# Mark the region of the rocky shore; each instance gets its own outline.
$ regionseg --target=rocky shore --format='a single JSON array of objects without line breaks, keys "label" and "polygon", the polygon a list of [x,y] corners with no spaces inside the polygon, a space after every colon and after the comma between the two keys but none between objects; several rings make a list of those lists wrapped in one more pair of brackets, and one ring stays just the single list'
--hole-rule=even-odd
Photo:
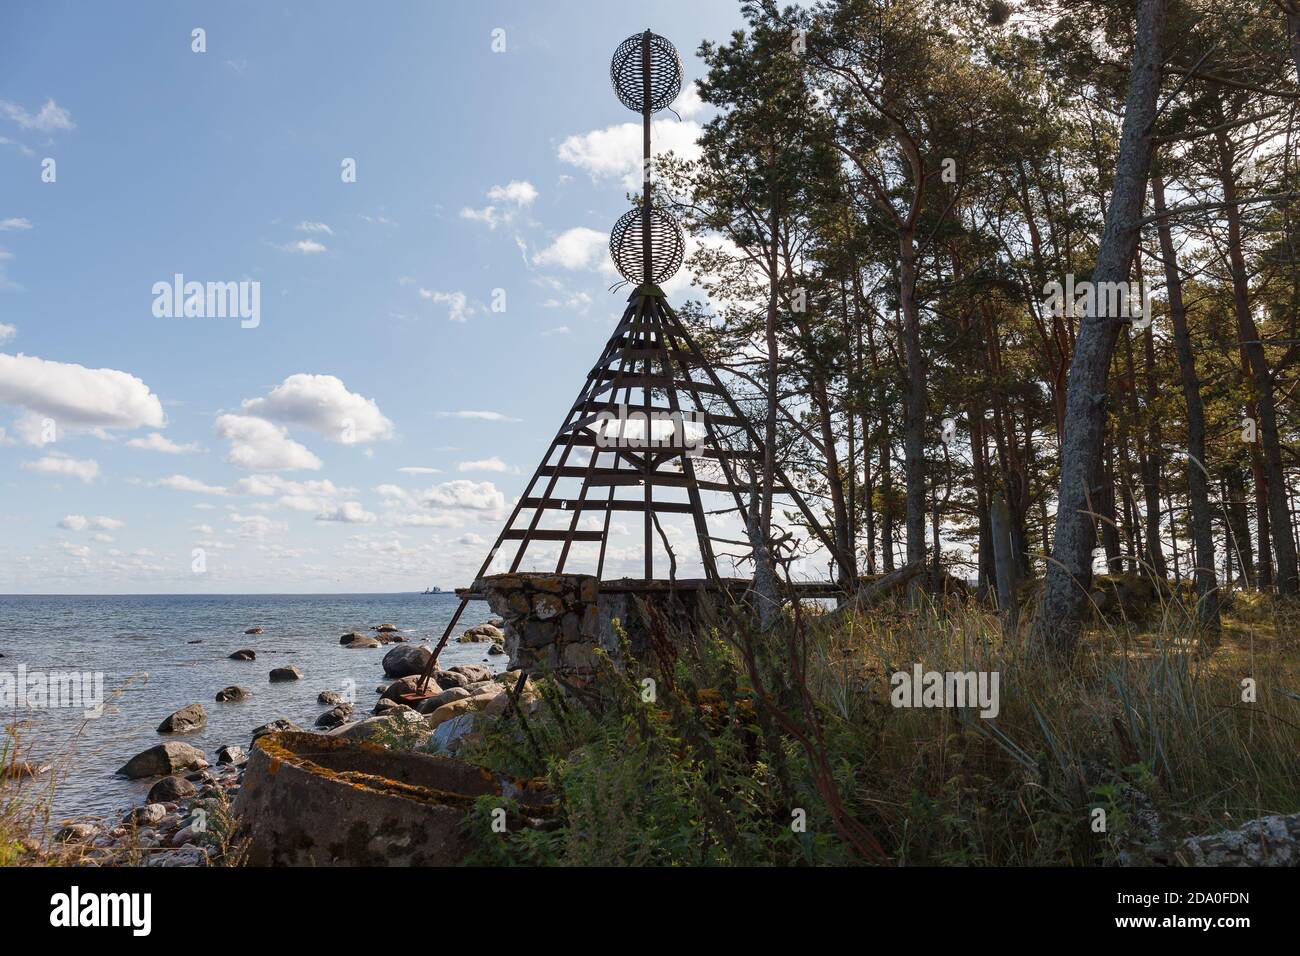
[{"label": "rocky shore", "polygon": [[[117,771],[123,778],[152,781],[144,801],[118,817],[89,817],[60,824],[43,845],[33,840],[27,849],[35,859],[49,863],[103,866],[194,866],[239,864],[239,849],[232,841],[238,823],[231,809],[241,790],[253,742],[265,734],[305,730],[286,717],[253,728],[247,741],[225,744],[208,754],[183,740],[184,735],[207,726],[205,705],[195,702],[163,718],[156,729],[163,741],[132,756]],[[489,666],[464,664],[434,671],[424,698],[413,707],[411,697],[433,652],[430,646],[409,641],[393,623],[372,627],[372,634],[345,633],[338,642],[349,649],[388,648],[380,662],[385,680],[374,688],[375,703],[366,705],[335,689],[321,690],[316,700],[324,709],[309,729],[316,733],[443,755],[456,754],[484,722],[494,720],[505,712],[520,675],[516,670],[494,675]],[[504,655],[502,620],[468,627],[457,639],[459,643],[486,643],[488,656]],[[214,690],[215,706],[246,700],[253,692],[239,684]],[[265,678],[270,684],[307,679],[295,665],[273,667]],[[526,682],[518,699],[525,712],[535,707],[536,691]],[[256,661],[256,649],[242,648],[229,655],[233,659]],[[247,635],[263,634],[263,627],[245,629]],[[38,776],[51,768],[39,767],[29,775]]]}]

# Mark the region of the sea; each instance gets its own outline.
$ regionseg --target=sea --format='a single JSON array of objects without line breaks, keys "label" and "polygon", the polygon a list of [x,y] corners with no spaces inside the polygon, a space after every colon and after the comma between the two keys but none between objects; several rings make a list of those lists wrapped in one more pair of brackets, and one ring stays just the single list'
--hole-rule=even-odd
[{"label": "sea", "polygon": [[[52,823],[95,817],[114,818],[142,801],[153,781],[129,781],[115,773],[130,757],[160,742],[178,739],[201,749],[212,765],[222,744],[249,748],[253,728],[282,717],[308,730],[329,707],[316,702],[322,690],[355,691],[357,716],[368,716],[386,679],[380,662],[392,645],[374,649],[347,649],[338,642],[345,632],[374,633],[372,627],[391,622],[407,640],[435,645],[460,603],[452,592],[433,594],[238,595],[0,596],[0,700],[8,673],[8,685],[74,672],[91,677],[82,686],[89,690],[102,677],[103,711],[16,699],[0,703],[0,754],[17,750],[30,763],[51,765],[52,770],[22,784],[24,797],[49,802]],[[492,617],[485,601],[470,601],[438,662],[444,668],[467,663],[484,664],[497,673],[506,667],[506,655],[488,655],[489,643],[456,643],[463,630]],[[200,702],[209,717],[205,729],[182,735],[159,735],[156,726],[175,710]],[[235,683],[251,690],[251,698],[239,703],[216,703],[216,692]],[[297,682],[270,683],[270,669],[295,664],[305,677]],[[229,654],[244,647],[256,651],[256,661],[229,660]],[[254,626],[265,629],[258,635],[243,633]]]}]

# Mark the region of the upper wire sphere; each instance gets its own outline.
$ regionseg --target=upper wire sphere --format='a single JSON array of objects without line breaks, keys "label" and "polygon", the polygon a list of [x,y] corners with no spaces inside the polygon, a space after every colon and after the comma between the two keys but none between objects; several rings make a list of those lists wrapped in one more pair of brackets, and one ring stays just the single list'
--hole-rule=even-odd
[{"label": "upper wire sphere", "polygon": [[[681,92],[683,76],[681,61],[674,45],[664,37],[652,33],[648,36],[650,41],[649,109],[652,114],[669,106]],[[613,87],[620,101],[629,109],[639,113],[643,111],[646,101],[646,93],[643,75],[643,34],[638,33],[628,38],[618,46],[611,61],[610,71]]]},{"label": "upper wire sphere", "polygon": [[683,263],[685,241],[682,229],[672,216],[657,207],[652,207],[650,220],[651,276],[645,277],[643,237],[643,210],[638,206],[621,216],[611,231],[610,246],[611,257],[619,273],[627,280],[639,286],[647,282],[660,285],[675,274]]}]

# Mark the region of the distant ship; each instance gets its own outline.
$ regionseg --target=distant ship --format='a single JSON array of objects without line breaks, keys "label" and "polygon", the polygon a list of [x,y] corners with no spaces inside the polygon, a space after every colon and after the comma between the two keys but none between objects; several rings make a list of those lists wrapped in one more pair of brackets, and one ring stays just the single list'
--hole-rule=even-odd
[{"label": "distant ship", "polygon": [[443,593],[441,588],[435,586],[431,588],[427,588],[419,593],[426,595]]}]

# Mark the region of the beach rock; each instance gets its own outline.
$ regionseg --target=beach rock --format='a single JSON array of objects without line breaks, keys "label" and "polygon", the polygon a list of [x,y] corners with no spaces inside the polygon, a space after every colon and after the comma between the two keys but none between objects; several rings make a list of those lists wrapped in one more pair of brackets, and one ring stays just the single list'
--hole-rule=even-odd
[{"label": "beach rock", "polygon": [[[505,714],[510,708],[510,693],[501,693],[489,699],[483,710],[484,715],[495,717]],[[526,714],[530,714],[540,706],[540,697],[531,682],[526,684],[519,698],[520,709]]]},{"label": "beach rock", "polygon": [[207,715],[201,704],[191,704],[175,712],[165,719],[157,728],[157,732],[166,734],[191,732],[204,728],[207,723]]},{"label": "beach rock", "polygon": [[169,742],[154,746],[136,755],[116,772],[132,779],[175,774],[183,771],[202,770],[209,766],[202,752],[189,744],[174,742]]},{"label": "beach rock", "polygon": [[246,629],[244,633],[247,635],[254,635],[264,633],[264,628],[260,626],[257,626]]},{"label": "beach rock", "polygon": [[489,618],[487,623],[500,629],[505,627],[505,620],[499,617]]},{"label": "beach rock", "polygon": [[354,709],[352,705],[344,703],[332,708],[319,716],[315,722],[315,727],[328,729],[340,726],[352,716]]},{"label": "beach rock", "polygon": [[452,687],[422,702],[417,709],[421,714],[431,714],[443,705],[472,696],[471,692],[467,689],[462,687]]},{"label": "beach rock", "polygon": [[485,623],[473,626],[465,630],[458,639],[459,643],[489,642],[504,641],[504,633],[494,625]]},{"label": "beach rock", "polygon": [[343,646],[349,649],[371,649],[383,646],[381,642],[373,637],[365,636],[358,636]]},{"label": "beach rock", "polygon": [[241,747],[229,745],[224,745],[217,750],[218,765],[235,765],[246,759],[247,754]]},{"label": "beach rock", "polygon": [[1181,853],[1189,858],[1191,866],[1206,867],[1300,867],[1300,813],[1288,816],[1267,816],[1250,821],[1237,829],[1184,839]]},{"label": "beach rock", "polygon": [[394,624],[386,623],[373,628],[378,632],[383,633],[391,633],[400,630]]},{"label": "beach rock", "polygon": [[232,685],[223,689],[217,693],[215,698],[217,702],[237,702],[246,700],[251,696],[251,692],[247,689],[238,685]]},{"label": "beach rock", "polygon": [[366,741],[384,743],[397,736],[417,747],[426,742],[433,729],[425,724],[427,720],[409,708],[404,707],[383,716],[373,716],[327,731],[327,736],[337,736],[354,741]]},{"label": "beach rock", "polygon": [[202,848],[193,846],[187,846],[179,849],[163,851],[149,855],[145,866],[154,867],[188,867],[207,866],[209,861],[207,851]]},{"label": "beach rock", "polygon": [[491,670],[487,667],[480,664],[467,664],[463,665],[458,665],[449,669],[452,672],[464,675],[469,683],[476,683],[491,679],[493,675]]},{"label": "beach rock", "polygon": [[479,708],[483,702],[472,697],[467,697],[443,705],[432,712],[426,719],[428,725],[435,730],[442,724],[456,717],[473,711]]},{"label": "beach rock", "polygon": [[285,682],[301,680],[304,676],[297,666],[287,666],[272,669],[269,676],[270,682]]},{"label": "beach rock", "polygon": [[369,638],[369,635],[363,634],[359,632],[348,632],[341,636],[339,640],[339,645],[347,645],[356,640],[360,640]]},{"label": "beach rock", "polygon": [[444,671],[440,670],[436,671],[433,676],[433,680],[444,690],[453,687],[464,687],[473,682],[468,676],[461,672],[453,669]]},{"label": "beach rock", "polygon": [[372,710],[372,714],[376,716],[381,716],[389,714],[399,710],[410,709],[405,705],[393,700],[382,699],[377,702]]},{"label": "beach rock", "polygon": [[[418,686],[421,680],[421,675],[413,674],[395,680],[388,685],[382,693],[382,699],[397,700],[400,695],[418,693]],[[434,679],[429,682],[428,690],[433,693],[437,693],[440,685],[434,686],[440,672],[435,672]]]},{"label": "beach rock", "polygon": [[256,660],[256,652],[251,649],[240,649],[229,655],[229,659],[233,660],[250,661]]},{"label": "beach rock", "polygon": [[186,642],[190,645],[195,645],[203,643],[203,639],[196,639]]},{"label": "beach rock", "polygon": [[425,645],[409,644],[402,644],[394,647],[385,654],[382,664],[385,674],[392,677],[399,678],[422,673],[432,656],[432,650]]},{"label": "beach rock", "polygon": [[90,842],[99,832],[99,826],[88,823],[76,823],[62,827],[55,835],[55,841],[59,843],[83,843]]},{"label": "beach rock", "polygon": [[284,718],[280,718],[267,723],[254,729],[252,733],[252,739],[255,741],[260,737],[267,734],[291,731],[299,731],[302,729],[292,722]]},{"label": "beach rock", "polygon": [[167,815],[166,807],[159,803],[151,803],[133,809],[127,813],[123,822],[129,825],[154,827],[159,825]]},{"label": "beach rock", "polygon": [[319,693],[317,700],[319,704],[331,706],[344,703],[344,698],[341,692],[330,690],[326,690]]},{"label": "beach rock", "polygon": [[180,776],[167,776],[157,782],[149,791],[145,801],[151,804],[167,804],[197,794],[197,789],[194,784]]},{"label": "beach rock", "polygon": [[490,655],[504,655],[506,652],[502,646],[494,643],[486,652]]},{"label": "beach rock", "polygon": [[465,713],[446,721],[436,728],[431,738],[429,746],[436,752],[445,753],[453,753],[458,750],[467,735],[473,732],[476,726],[477,715],[473,713]]},{"label": "beach rock", "polygon": [[493,680],[486,680],[470,685],[465,689],[471,697],[484,697],[490,699],[498,695],[506,692],[506,687],[502,684]]}]

